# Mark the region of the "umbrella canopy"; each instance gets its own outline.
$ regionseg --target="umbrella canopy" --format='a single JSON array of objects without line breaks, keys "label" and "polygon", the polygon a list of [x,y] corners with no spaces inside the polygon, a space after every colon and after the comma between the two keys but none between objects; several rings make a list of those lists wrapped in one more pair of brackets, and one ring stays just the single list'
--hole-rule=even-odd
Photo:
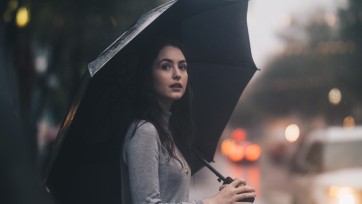
[{"label": "umbrella canopy", "polygon": [[[185,28],[183,41],[189,52],[188,54],[190,82],[193,93],[193,117],[195,125],[195,129],[194,148],[209,162],[213,161],[214,154],[221,135],[244,89],[256,70],[251,54],[246,18],[247,8],[247,1],[234,1],[232,5],[223,6],[188,20],[184,21]],[[193,173],[200,168],[202,164],[193,164]]]},{"label": "umbrella canopy", "polygon": [[[151,11],[143,16],[127,31],[101,54],[97,59],[90,63],[74,102],[64,121],[57,138],[51,159],[47,183],[55,198],[61,199],[65,203],[83,202],[85,196],[93,203],[104,203],[106,198],[108,203],[120,203],[119,193],[120,189],[120,144],[114,141],[112,129],[112,107],[113,93],[110,87],[114,86],[114,78],[121,72],[127,72],[125,67],[130,67],[139,60],[139,53],[143,51],[145,45],[159,34],[171,30],[181,40],[187,51],[189,81],[193,94],[193,117],[195,125],[195,138],[193,144],[198,153],[209,162],[213,161],[214,154],[221,134],[242,92],[256,70],[251,54],[246,18],[248,0],[179,0],[167,3]],[[194,173],[203,166],[202,162],[188,158]]]}]

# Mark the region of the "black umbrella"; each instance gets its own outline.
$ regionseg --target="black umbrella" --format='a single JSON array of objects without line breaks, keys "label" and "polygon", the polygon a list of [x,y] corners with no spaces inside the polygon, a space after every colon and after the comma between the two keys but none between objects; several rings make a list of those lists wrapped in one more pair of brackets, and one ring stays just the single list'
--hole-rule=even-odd
[{"label": "black umbrella", "polygon": [[[213,161],[214,154],[221,134],[242,92],[256,70],[251,54],[246,18],[248,0],[180,0],[167,3],[142,16],[136,23],[90,64],[84,76],[81,86],[73,104],[59,132],[51,160],[47,183],[54,196],[66,203],[86,202],[103,203],[108,199],[107,203],[120,202],[119,194],[120,190],[120,145],[109,135],[113,135],[112,128],[112,89],[115,73],[124,72],[139,60],[139,54],[153,37],[170,30],[182,41],[187,50],[187,58],[189,70],[189,80],[193,94],[193,115],[195,126],[195,133],[194,148],[201,160],[188,159],[194,173],[208,162]],[[216,172],[221,180],[231,182]]]}]

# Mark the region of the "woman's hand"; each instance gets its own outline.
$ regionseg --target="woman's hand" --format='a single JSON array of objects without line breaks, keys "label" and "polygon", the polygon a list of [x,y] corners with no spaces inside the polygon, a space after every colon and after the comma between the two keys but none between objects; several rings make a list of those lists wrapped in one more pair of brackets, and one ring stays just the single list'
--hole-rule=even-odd
[{"label": "woman's hand", "polygon": [[240,200],[251,197],[256,197],[255,190],[251,187],[247,185],[246,184],[245,180],[237,179],[235,179],[232,183],[224,185],[223,185],[218,189],[221,191],[214,196],[203,200],[204,204],[227,204],[244,203],[242,202],[237,202]]}]

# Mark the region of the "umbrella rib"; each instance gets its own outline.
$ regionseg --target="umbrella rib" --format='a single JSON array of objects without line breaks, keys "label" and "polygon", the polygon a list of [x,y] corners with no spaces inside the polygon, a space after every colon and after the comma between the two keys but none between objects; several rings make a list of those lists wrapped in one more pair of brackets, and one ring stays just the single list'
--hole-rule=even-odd
[{"label": "umbrella rib", "polygon": [[[156,19],[166,10],[175,3],[175,0],[160,6],[143,15],[130,29],[125,32],[112,44],[105,50],[101,53],[99,57],[88,65],[88,69],[91,76],[92,77],[111,59],[120,51],[126,46],[140,33],[147,27]],[[150,14],[155,13],[154,10],[160,10],[157,15],[151,15],[150,17]],[[112,47],[117,47],[113,49],[112,48]]]}]

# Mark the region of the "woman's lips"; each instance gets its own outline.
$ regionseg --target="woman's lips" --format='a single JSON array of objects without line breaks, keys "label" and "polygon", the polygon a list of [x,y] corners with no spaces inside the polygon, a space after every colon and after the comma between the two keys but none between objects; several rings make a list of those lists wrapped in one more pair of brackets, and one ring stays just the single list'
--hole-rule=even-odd
[{"label": "woman's lips", "polygon": [[169,87],[173,88],[177,88],[181,89],[182,87],[183,86],[179,83],[174,83],[176,84],[173,84]]}]

